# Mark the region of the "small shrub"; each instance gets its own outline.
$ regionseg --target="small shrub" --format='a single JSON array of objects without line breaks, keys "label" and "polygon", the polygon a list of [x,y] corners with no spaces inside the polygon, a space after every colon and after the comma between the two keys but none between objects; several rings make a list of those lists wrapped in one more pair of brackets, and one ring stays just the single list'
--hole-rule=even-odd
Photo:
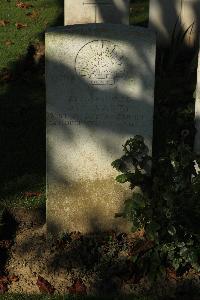
[{"label": "small shrub", "polygon": [[132,221],[133,226],[131,230],[136,231],[140,229],[144,229],[146,238],[154,243],[154,246],[148,251],[134,258],[135,263],[139,269],[153,281],[161,276],[165,275],[166,268],[173,268],[177,273],[188,268],[192,267],[200,272],[199,257],[200,259],[200,230],[199,226],[200,220],[200,175],[194,166],[200,166],[200,159],[192,151],[190,147],[185,142],[183,137],[180,143],[172,141],[168,143],[167,148],[166,155],[158,158],[153,162],[152,173],[146,172],[149,163],[153,160],[148,154],[148,150],[143,137],[137,135],[127,141],[123,147],[124,155],[112,163],[112,166],[121,173],[115,179],[120,183],[129,182],[133,193],[131,198],[126,200],[124,204],[124,210],[119,215]]}]

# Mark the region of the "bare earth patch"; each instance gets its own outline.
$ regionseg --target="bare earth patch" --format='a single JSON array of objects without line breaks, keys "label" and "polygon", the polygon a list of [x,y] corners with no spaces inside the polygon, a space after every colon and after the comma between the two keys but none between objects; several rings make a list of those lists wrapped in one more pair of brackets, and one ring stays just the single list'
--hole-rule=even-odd
[{"label": "bare earth patch", "polygon": [[37,294],[41,293],[37,284],[38,276],[42,277],[50,283],[55,289],[55,294],[63,294],[74,293],[74,283],[78,281],[82,281],[84,289],[88,295],[115,294],[130,294],[141,295],[141,293],[150,292],[160,295],[167,294],[170,289],[170,295],[184,282],[189,282],[191,278],[195,284],[199,284],[199,277],[197,274],[187,273],[181,278],[176,277],[173,273],[168,272],[168,277],[163,281],[152,288],[148,280],[137,273],[131,260],[131,256],[135,253],[143,251],[147,251],[150,246],[145,240],[141,231],[137,236],[122,234],[117,234],[113,232],[84,236],[77,232],[67,234],[57,240],[52,237],[46,238],[46,225],[36,224],[27,221],[19,224],[13,244],[9,251],[9,258],[5,266],[5,273],[17,275],[20,280],[11,282],[8,286],[8,293]]}]

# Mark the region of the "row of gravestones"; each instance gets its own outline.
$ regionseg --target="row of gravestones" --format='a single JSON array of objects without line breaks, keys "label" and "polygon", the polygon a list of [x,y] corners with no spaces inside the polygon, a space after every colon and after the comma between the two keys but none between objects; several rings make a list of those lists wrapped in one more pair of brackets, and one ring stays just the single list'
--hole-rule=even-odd
[{"label": "row of gravestones", "polygon": [[[185,38],[185,41],[187,45],[192,47],[197,42],[198,31],[200,27],[200,0],[150,0],[149,21],[149,27],[157,32],[157,43],[162,45],[169,44],[171,40],[171,36],[174,30],[176,24],[176,34],[182,32],[182,34],[189,28]],[[118,23],[129,24],[129,0],[75,0],[65,0],[65,13],[64,24],[67,25],[92,23]]]},{"label": "row of gravestones", "polygon": [[87,232],[113,229],[119,231],[127,231],[131,225],[119,218],[114,218],[115,213],[121,210],[125,198],[129,197],[129,190],[127,185],[121,186],[115,182],[116,171],[111,167],[111,162],[122,155],[122,144],[128,139],[137,134],[144,136],[151,155],[153,131],[154,89],[156,45],[156,38],[150,29],[128,26],[129,14],[129,0],[75,0],[66,0],[65,24],[78,24],[48,29],[46,33],[46,82],[47,104],[47,224],[48,232],[57,233],[63,231],[74,231]]}]

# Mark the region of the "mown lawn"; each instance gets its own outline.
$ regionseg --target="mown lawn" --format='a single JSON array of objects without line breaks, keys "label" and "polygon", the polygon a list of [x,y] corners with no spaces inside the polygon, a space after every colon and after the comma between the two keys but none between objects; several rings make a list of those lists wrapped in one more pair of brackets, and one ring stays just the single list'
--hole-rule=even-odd
[{"label": "mown lawn", "polygon": [[[28,8],[22,8],[16,7],[16,0],[0,0],[0,19],[11,22],[5,26],[0,26],[0,70],[19,59],[26,53],[27,47],[29,44],[33,44],[43,39],[44,37],[43,33],[48,26],[55,25],[63,25],[63,14],[64,0],[26,0],[25,3],[32,5]],[[148,22],[149,0],[131,0],[131,24],[144,24]],[[17,29],[16,24],[20,23],[28,26],[21,29]]]},{"label": "mown lawn", "polygon": [[[0,26],[0,70],[4,67],[8,67],[9,63],[15,63],[17,59],[21,59],[26,52],[28,44],[33,44],[43,39],[44,35],[43,34],[46,28],[47,27],[56,23],[60,25],[63,23],[61,23],[63,12],[63,0],[29,0],[23,1],[28,4],[32,6],[25,8],[16,7],[16,0],[0,0],[0,19],[11,22],[5,26]],[[20,23],[28,26],[21,29],[17,29],[16,24]],[[10,41],[11,43],[7,42]]]},{"label": "mown lawn", "polygon": [[[45,194],[46,150],[45,152],[45,87],[44,62],[39,60],[44,55],[44,33],[46,28],[50,26],[63,25],[63,0],[28,0],[23,2],[26,6],[20,6],[20,1],[10,0],[11,1],[1,0],[0,5],[0,100],[0,113],[1,127],[0,131],[1,139],[0,155],[1,173],[0,177],[1,189],[1,204],[5,204],[9,206],[39,206],[44,204]],[[41,196],[32,198],[24,195],[27,192],[37,192]],[[34,60],[34,54],[39,56],[37,64]],[[17,26],[20,27],[25,26],[17,30]],[[20,7],[15,6],[18,2]]]}]

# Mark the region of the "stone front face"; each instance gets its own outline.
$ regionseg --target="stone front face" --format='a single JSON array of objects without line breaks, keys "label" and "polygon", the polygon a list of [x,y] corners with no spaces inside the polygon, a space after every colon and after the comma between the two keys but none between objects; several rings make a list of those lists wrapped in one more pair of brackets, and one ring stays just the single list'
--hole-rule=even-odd
[{"label": "stone front face", "polygon": [[171,42],[171,37],[176,25],[176,32],[178,35],[181,31],[182,36],[186,30],[190,27],[186,35],[184,40],[186,46],[192,47],[198,43],[198,40],[200,28],[200,0],[150,0],[149,26],[150,28],[155,30],[158,36],[157,39],[158,44],[170,46]]},{"label": "stone front face", "polygon": [[65,17],[64,24],[67,25],[81,24],[96,23],[114,23],[129,24],[129,0],[65,0],[64,9],[65,13]]},{"label": "stone front face", "polygon": [[115,218],[115,213],[121,212],[124,201],[130,194],[129,187],[115,182],[115,178],[118,172],[112,168],[111,163],[122,155],[122,145],[131,137],[137,134],[144,136],[151,153],[153,127],[155,48],[155,38],[147,29],[136,29],[124,25],[96,24],[88,25],[62,27],[46,32],[46,73],[47,95],[47,182],[48,186],[47,217],[47,224],[50,231],[57,232],[65,230],[86,232],[111,229],[120,230],[127,230],[127,224],[123,219]]},{"label": "stone front face", "polygon": [[197,131],[195,141],[195,152],[198,154],[200,154],[200,52],[199,55],[199,60],[197,72],[197,80],[196,95],[195,112],[195,123]]}]

